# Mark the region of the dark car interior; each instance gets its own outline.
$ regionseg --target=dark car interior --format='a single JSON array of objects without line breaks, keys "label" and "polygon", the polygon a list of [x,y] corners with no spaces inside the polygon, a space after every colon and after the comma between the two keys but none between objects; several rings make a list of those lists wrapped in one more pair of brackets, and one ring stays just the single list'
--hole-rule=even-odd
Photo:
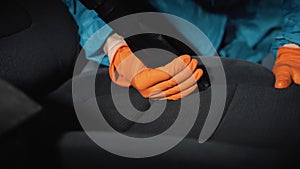
[{"label": "dark car interior", "polygon": [[[60,168],[64,169],[95,168],[101,169],[114,168],[299,168],[300,128],[299,102],[300,98],[299,86],[293,85],[285,90],[277,90],[273,88],[274,77],[271,71],[261,65],[240,60],[221,58],[225,72],[227,84],[227,91],[226,102],[221,122],[216,130],[209,140],[202,144],[198,144],[198,137],[210,107],[211,93],[210,79],[206,73],[198,83],[198,87],[201,99],[199,111],[195,124],[192,129],[182,141],[172,149],[162,154],[153,157],[143,158],[129,158],[115,155],[103,149],[90,139],[81,126],[77,118],[74,107],[74,103],[88,107],[92,96],[89,92],[94,92],[100,109],[108,123],[117,131],[125,135],[137,137],[150,137],[158,134],[169,128],[176,119],[180,105],[180,101],[167,101],[166,108],[162,115],[154,121],[146,124],[137,123],[127,119],[120,114],[113,103],[111,93],[111,82],[108,72],[108,68],[83,59],[82,70],[91,65],[97,69],[97,73],[95,81],[96,91],[84,90],[85,95],[74,98],[72,94],[72,88],[79,88],[93,75],[87,71],[73,73],[75,64],[82,48],[79,43],[78,29],[74,20],[68,10],[60,0],[11,0],[0,3],[0,18],[2,22],[0,29],[0,162],[1,168]],[[183,44],[172,38],[163,35],[147,34],[126,39],[133,51],[153,47],[164,49],[178,55],[187,53],[193,55],[193,51]],[[134,88],[129,88],[130,100],[136,109],[144,112],[151,107],[151,101],[142,97]],[[145,1],[129,2],[125,4],[139,10],[125,11],[122,15],[139,12],[154,11]],[[205,70],[214,68],[205,66],[199,60],[199,66]],[[141,39],[149,39],[148,43],[143,43]],[[105,133],[109,136],[109,131],[93,131]],[[108,140],[112,143],[116,140]]]}]

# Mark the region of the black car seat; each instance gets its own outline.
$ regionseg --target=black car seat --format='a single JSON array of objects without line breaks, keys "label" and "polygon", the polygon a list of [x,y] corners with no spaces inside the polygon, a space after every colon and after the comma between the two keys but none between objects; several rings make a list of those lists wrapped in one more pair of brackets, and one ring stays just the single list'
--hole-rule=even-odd
[{"label": "black car seat", "polygon": [[[79,37],[77,33],[77,25],[61,0],[10,0],[0,2],[0,18],[1,22],[0,31],[0,119],[0,146],[1,152],[0,154],[1,168],[8,166],[11,168],[26,168],[39,163],[37,157],[40,156],[33,152],[41,148],[38,138],[43,137],[44,129],[37,131],[38,125],[44,110],[42,98],[46,97],[49,93],[59,87],[64,82],[72,77],[73,65],[79,51]],[[33,134],[36,132],[40,134]],[[48,159],[53,163],[55,162]]]},{"label": "black car seat", "polygon": [[[198,168],[200,167],[209,168],[294,168],[297,161],[300,137],[298,133],[300,117],[298,111],[298,102],[300,98],[299,92],[300,86],[294,85],[285,90],[277,90],[273,88],[274,77],[269,70],[259,65],[243,61],[227,59],[222,59],[227,79],[227,98],[225,107],[223,117],[217,129],[208,141],[202,144],[198,144],[198,138],[208,112],[211,98],[211,91],[210,87],[200,93],[201,102],[196,122],[189,134],[182,142],[169,151],[154,157],[137,159],[122,157],[110,153],[96,144],[83,131],[73,131],[65,133],[60,139],[59,146],[61,157],[65,168],[80,168],[88,166],[88,168],[99,168],[105,166],[105,168],[117,168],[121,167],[130,168],[172,168]],[[111,90],[109,77],[107,69],[101,69],[96,76],[96,99],[101,112],[107,121],[115,130],[131,137],[150,137],[161,133],[170,127],[176,119],[180,105],[180,101],[168,101],[167,106],[162,114],[159,118],[152,122],[144,124],[133,122],[123,117],[115,106],[110,92]],[[131,88],[129,94],[131,101],[135,108],[141,111],[147,110],[151,105],[148,99],[144,99],[135,89]],[[88,109],[91,108],[93,100],[88,93],[79,98],[72,101]],[[87,73],[73,79],[73,83],[74,87],[80,89],[80,87],[93,76]],[[112,135],[96,127],[86,131],[100,132],[107,135],[107,141],[113,144],[115,142]],[[72,82],[68,82],[57,91],[61,90],[65,91]],[[188,119],[189,113],[190,112],[185,112]],[[86,111],[88,118],[90,113]],[[89,93],[94,91],[85,90]],[[93,117],[93,113],[89,116]]]},{"label": "black car seat", "polygon": [[[178,101],[168,101],[167,108],[163,115],[153,122],[146,124],[135,123],[121,116],[112,101],[110,90],[111,84],[107,68],[99,68],[96,79],[96,91],[85,89],[86,95],[73,100],[72,95],[72,82],[78,88],[92,76],[88,71],[71,79],[73,66],[79,49],[76,25],[71,16],[60,0],[15,0],[4,3],[1,16],[5,16],[10,22],[1,28],[0,50],[1,54],[0,67],[0,77],[10,82],[42,103],[43,109],[41,118],[36,119],[30,129],[31,133],[27,135],[27,140],[35,151],[35,155],[31,157],[32,164],[43,162],[43,168],[52,167],[53,161],[63,168],[155,168],[244,168],[290,168],[297,163],[296,159],[299,155],[299,148],[300,136],[298,131],[300,127],[299,104],[299,86],[294,85],[286,90],[277,90],[273,89],[274,78],[271,72],[259,65],[242,61],[227,59],[222,59],[227,79],[227,100],[223,117],[218,128],[207,142],[200,144],[196,140],[209,108],[210,94],[210,86],[203,85],[203,81],[199,82],[201,105],[196,123],[187,137],[173,149],[163,154],[151,158],[137,159],[126,158],[111,154],[95,144],[82,130],[77,121],[73,106],[73,101],[83,106],[89,106],[92,95],[88,92],[96,92],[96,97],[103,114],[112,127],[126,135],[142,137],[154,136],[170,126],[176,117],[177,109],[180,105]],[[134,88],[130,88],[130,98],[133,105],[140,110],[147,110],[151,105],[148,99],[144,99]],[[10,9],[16,9],[13,16]],[[116,140],[107,140],[113,143]],[[13,161],[18,162],[19,158]]]},{"label": "black car seat", "polygon": [[79,40],[77,32],[77,27],[75,22],[64,5],[60,0],[47,0],[43,1],[33,0],[11,0],[1,2],[0,9],[0,18],[2,22],[0,29],[0,77],[8,81],[24,91],[31,96],[37,97],[44,96],[56,88],[69,78],[71,77],[73,64],[79,51]]},{"label": "black car seat", "polygon": [[[298,102],[300,98],[298,92],[300,86],[294,85],[285,90],[277,90],[273,88],[274,77],[271,71],[259,65],[243,61],[221,58],[227,79],[227,97],[223,117],[217,129],[209,140],[200,145],[197,140],[208,112],[211,98],[211,88],[202,80],[198,82],[201,100],[198,117],[194,126],[188,136],[172,150],[154,157],[138,159],[122,157],[109,153],[91,140],[84,132],[76,131],[66,133],[61,137],[59,146],[64,168],[98,168],[102,167],[109,168],[197,168],[201,167],[208,168],[289,168],[295,167],[299,146],[300,137],[297,133],[299,126]],[[89,109],[93,103],[93,99],[97,100],[99,108],[107,121],[115,130],[129,136],[136,137],[150,137],[161,133],[170,127],[177,117],[178,110],[180,105],[180,101],[168,101],[164,113],[155,121],[145,124],[134,122],[123,117],[114,104],[111,94],[111,82],[106,68],[100,68],[96,76],[95,91],[86,89],[81,96],[75,96],[73,102]],[[65,91],[73,84],[73,88],[85,89],[81,88],[93,76],[87,72],[66,83],[51,96],[55,98],[62,98],[59,91]],[[145,99],[134,89],[130,87],[130,100],[137,110],[146,111],[151,105],[150,101]],[[113,139],[113,134],[95,127],[87,130],[102,133],[107,136],[106,141],[111,143],[118,142]],[[182,47],[177,47],[170,50],[182,53]],[[96,98],[91,98],[91,92],[96,92]],[[200,62],[199,67],[205,67]],[[205,69],[215,69],[209,66]],[[64,93],[65,98],[70,97]],[[123,150],[122,145],[118,149]],[[168,45],[173,46],[173,42]]]}]

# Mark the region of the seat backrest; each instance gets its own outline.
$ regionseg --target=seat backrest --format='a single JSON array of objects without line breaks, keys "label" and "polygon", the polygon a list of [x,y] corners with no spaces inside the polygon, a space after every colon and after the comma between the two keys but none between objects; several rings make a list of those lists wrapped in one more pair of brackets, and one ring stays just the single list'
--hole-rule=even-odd
[{"label": "seat backrest", "polygon": [[10,82],[32,96],[42,96],[53,90],[69,78],[72,74],[72,68],[79,50],[79,39],[77,33],[77,28],[76,24],[66,8],[60,0],[13,0],[0,2],[0,18],[2,22],[0,30],[0,77]]}]

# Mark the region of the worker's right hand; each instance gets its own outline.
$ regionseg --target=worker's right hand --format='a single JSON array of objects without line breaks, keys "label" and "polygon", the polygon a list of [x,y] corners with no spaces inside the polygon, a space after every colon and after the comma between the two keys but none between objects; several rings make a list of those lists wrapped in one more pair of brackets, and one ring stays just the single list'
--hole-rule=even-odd
[{"label": "worker's right hand", "polygon": [[123,86],[128,87],[132,85],[134,87],[140,92],[143,97],[158,100],[177,100],[186,96],[193,92],[197,87],[197,82],[201,77],[203,75],[203,71],[197,67],[198,63],[197,60],[193,59],[188,55],[183,55],[175,59],[168,64],[164,66],[156,68],[148,68],[135,56],[122,38],[114,33],[107,41],[105,45],[104,50],[108,54],[110,61],[110,66],[109,71],[112,81],[119,85]]}]

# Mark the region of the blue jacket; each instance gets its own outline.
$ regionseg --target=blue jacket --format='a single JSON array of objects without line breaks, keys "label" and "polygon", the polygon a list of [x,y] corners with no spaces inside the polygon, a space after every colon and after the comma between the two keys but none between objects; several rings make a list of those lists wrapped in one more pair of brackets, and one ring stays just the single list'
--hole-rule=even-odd
[{"label": "blue jacket", "polygon": [[298,0],[285,0],[283,4],[281,13],[283,17],[282,20],[281,32],[275,38],[272,45],[272,52],[274,56],[276,56],[278,48],[284,45],[285,44],[292,43],[300,45],[300,1]]},{"label": "blue jacket", "polygon": [[[210,40],[221,56],[245,60],[253,62],[260,62],[263,58],[269,54],[273,38],[280,32],[281,17],[280,10],[282,4],[282,0],[273,0],[271,4],[269,0],[246,0],[245,6],[238,6],[234,10],[238,12],[232,14],[232,12],[228,10],[229,5],[234,7],[238,0],[232,0],[226,1],[227,5],[227,9],[221,9],[224,5],[224,0],[205,0],[211,3],[209,7],[223,12],[211,12],[203,8],[194,0],[149,0],[150,3],[160,11],[172,14],[184,18],[199,28]],[[220,46],[222,40],[226,29],[229,24],[235,27],[235,31],[228,32],[235,35],[225,46]],[[191,41],[193,41],[193,35],[186,31],[182,25],[174,25],[185,37]],[[207,56],[214,55],[209,53],[203,53]],[[241,10],[238,8],[244,8]]]},{"label": "blue jacket", "polygon": [[[63,0],[63,1],[74,18],[78,26],[78,32],[80,36],[80,44],[84,50],[87,59],[90,60],[94,61],[100,64],[107,66],[110,64],[108,58],[103,51],[102,48],[106,40],[111,33],[112,29],[106,25],[106,23],[98,17],[98,15],[95,11],[91,10],[89,10],[78,0]],[[97,31],[101,29],[102,27],[101,31]]]},{"label": "blue jacket", "polygon": [[[294,0],[273,0],[271,4],[269,0],[247,0],[245,10],[235,16],[229,16],[223,13],[215,13],[209,12],[201,7],[195,0],[148,0],[152,5],[160,11],[176,15],[185,19],[197,26],[208,38],[219,52],[221,56],[245,60],[253,62],[260,62],[271,50],[275,57],[278,47],[288,43],[293,43],[300,44],[300,17],[300,1]],[[106,25],[97,15],[96,12],[87,9],[77,0],[63,0],[66,5],[78,24],[81,41],[81,45],[85,51],[87,58],[107,66],[110,64],[107,57],[101,49],[107,37],[111,34],[112,30],[107,26],[99,33],[95,34],[96,31]],[[225,46],[220,46],[223,38],[226,26],[230,24],[236,26],[235,37]],[[192,42],[196,40],[183,25],[174,25],[186,38]],[[212,53],[205,53],[205,47],[199,47],[201,52],[206,56],[212,56]],[[208,0],[212,2],[212,7],[217,6],[218,0]],[[96,35],[97,43],[88,40],[94,35]]]}]

